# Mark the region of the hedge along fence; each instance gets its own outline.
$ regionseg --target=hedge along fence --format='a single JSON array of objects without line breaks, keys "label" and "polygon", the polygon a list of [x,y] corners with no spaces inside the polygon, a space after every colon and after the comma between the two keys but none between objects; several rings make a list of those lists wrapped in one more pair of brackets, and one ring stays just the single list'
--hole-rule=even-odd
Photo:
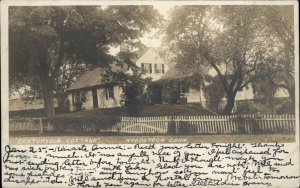
[{"label": "hedge along fence", "polygon": [[[43,130],[57,132],[55,131],[64,132],[93,132],[106,131],[113,127],[114,126],[119,122],[121,121],[121,117],[109,116],[92,116],[84,117],[80,116],[72,117],[74,116],[66,117],[61,117],[57,116],[59,117],[55,117],[48,119],[44,119],[43,127],[44,125],[45,129]],[[46,128],[45,126],[46,123]]]},{"label": "hedge along fence", "polygon": [[72,117],[74,116],[58,116],[50,118],[29,118],[15,119],[11,119],[9,123],[9,130],[13,132],[21,132],[21,131],[25,132],[27,131],[40,133],[49,132],[79,132],[77,133],[84,132],[93,132],[106,131],[108,130],[119,122],[120,122],[121,117],[105,116],[92,116],[86,117],[78,116]]},{"label": "hedge along fence", "polygon": [[168,129],[170,134],[259,134],[282,133],[291,133],[295,132],[295,119],[294,115],[231,115],[226,116],[177,116],[173,117],[173,122],[169,125],[174,127]]},{"label": "hedge along fence", "polygon": [[295,119],[294,115],[243,115],[241,116],[232,115],[228,116],[177,116],[139,117],[126,117],[104,116],[90,116],[86,117],[78,116],[58,116],[48,119],[44,119],[40,118],[36,119],[28,119],[10,120],[10,131],[30,131],[34,130],[42,133],[47,131],[50,132],[109,132],[132,133],[155,133],[176,135],[205,134],[254,134],[287,133],[291,133],[295,132]]},{"label": "hedge along fence", "polygon": [[10,119],[9,122],[9,131],[22,132],[27,131],[34,132],[43,133],[43,122],[42,118],[23,118],[19,119]]}]

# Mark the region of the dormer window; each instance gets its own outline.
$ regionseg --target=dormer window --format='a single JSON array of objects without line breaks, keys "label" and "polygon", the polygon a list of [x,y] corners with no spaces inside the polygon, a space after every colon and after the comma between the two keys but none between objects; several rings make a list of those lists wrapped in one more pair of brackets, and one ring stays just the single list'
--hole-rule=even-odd
[{"label": "dormer window", "polygon": [[141,63],[141,67],[145,74],[152,74],[152,64],[148,63]]}]

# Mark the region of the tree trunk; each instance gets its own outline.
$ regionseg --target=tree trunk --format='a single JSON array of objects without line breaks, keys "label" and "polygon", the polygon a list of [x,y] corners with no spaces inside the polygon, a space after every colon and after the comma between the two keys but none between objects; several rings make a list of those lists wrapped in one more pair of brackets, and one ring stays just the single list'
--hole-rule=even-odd
[{"label": "tree trunk", "polygon": [[61,113],[66,111],[66,104],[65,106],[66,103],[65,102],[67,97],[63,94],[59,95],[58,94],[57,100],[59,112]]},{"label": "tree trunk", "polygon": [[235,100],[235,95],[233,94],[229,94],[231,95],[227,95],[227,98],[226,105],[223,112],[224,115],[230,115],[232,112],[233,106],[234,108]]},{"label": "tree trunk", "polygon": [[44,96],[44,105],[45,113],[46,117],[50,117],[54,115],[55,114],[54,107],[54,97],[52,93],[53,92],[47,92],[49,93],[45,93]]},{"label": "tree trunk", "polygon": [[294,104],[295,106],[295,89],[296,88],[292,87],[288,89],[288,92],[290,96],[293,106],[293,108],[295,108]]}]

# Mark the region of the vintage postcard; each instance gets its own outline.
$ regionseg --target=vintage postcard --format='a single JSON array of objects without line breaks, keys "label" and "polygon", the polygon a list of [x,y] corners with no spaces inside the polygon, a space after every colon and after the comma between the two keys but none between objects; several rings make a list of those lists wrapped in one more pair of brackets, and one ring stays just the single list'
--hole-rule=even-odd
[{"label": "vintage postcard", "polygon": [[1,1],[1,91],[2,185],[6,187],[180,187],[255,187],[299,187],[299,23],[298,2],[294,1],[40,1],[17,1]]}]

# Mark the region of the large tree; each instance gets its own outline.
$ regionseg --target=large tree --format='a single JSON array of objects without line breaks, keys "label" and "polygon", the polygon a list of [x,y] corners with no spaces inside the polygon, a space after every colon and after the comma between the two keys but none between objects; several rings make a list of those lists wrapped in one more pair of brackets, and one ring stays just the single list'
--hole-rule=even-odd
[{"label": "large tree", "polygon": [[105,8],[98,6],[66,6],[64,7],[10,7],[9,12],[9,73],[11,80],[29,80],[29,86],[39,91],[44,100],[44,104],[47,116],[52,116],[54,113],[54,96],[59,82],[64,82],[66,79],[60,79],[64,74],[65,63],[75,59],[75,62],[83,63],[104,67],[108,67],[116,59],[109,54],[109,47],[118,45],[125,41],[129,41],[133,45],[139,42],[139,38],[154,25],[158,22],[159,14],[150,6],[110,6]]},{"label": "large tree", "polygon": [[294,26],[294,6],[272,6],[270,7],[264,7],[263,11],[264,13],[264,23],[266,32],[270,33],[270,35],[276,39],[276,43],[272,46],[277,49],[277,53],[272,54],[267,63],[265,67],[265,77],[274,87],[286,89],[289,93],[292,103],[295,104],[295,61]]},{"label": "large tree", "polygon": [[166,36],[164,40],[165,49],[171,61],[187,65],[186,67],[196,71],[207,70],[208,67],[214,70],[222,87],[225,92],[227,101],[223,114],[230,114],[234,106],[236,93],[241,90],[256,79],[257,79],[256,70],[268,57],[273,52],[271,47],[272,41],[264,32],[262,12],[260,6],[182,6],[174,8],[171,14],[171,18],[166,29]]}]

